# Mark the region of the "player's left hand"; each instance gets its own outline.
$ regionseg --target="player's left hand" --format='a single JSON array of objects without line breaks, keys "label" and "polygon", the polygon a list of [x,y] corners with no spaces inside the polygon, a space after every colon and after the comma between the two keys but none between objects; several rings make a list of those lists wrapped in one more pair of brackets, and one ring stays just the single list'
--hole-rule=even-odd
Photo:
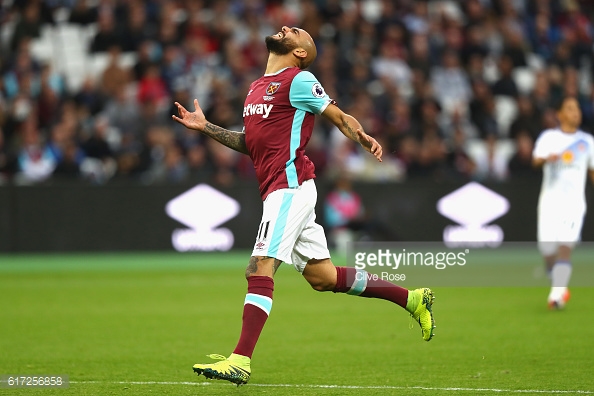
[{"label": "player's left hand", "polygon": [[382,162],[382,158],[383,151],[381,145],[372,137],[368,135],[360,129],[356,130],[359,140],[360,144],[369,152],[374,155],[379,162]]}]

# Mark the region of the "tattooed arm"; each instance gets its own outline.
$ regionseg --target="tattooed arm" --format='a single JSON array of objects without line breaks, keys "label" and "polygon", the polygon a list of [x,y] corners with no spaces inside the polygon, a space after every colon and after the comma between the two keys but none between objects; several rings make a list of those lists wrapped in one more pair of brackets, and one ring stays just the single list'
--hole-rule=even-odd
[{"label": "tattooed arm", "polygon": [[241,153],[249,155],[246,144],[245,139],[245,133],[241,132],[233,131],[228,130],[214,124],[207,122],[205,127],[202,132],[226,146],[231,148]]},{"label": "tattooed arm", "polygon": [[242,132],[231,131],[211,123],[207,121],[196,98],[194,104],[196,108],[194,112],[190,112],[177,102],[175,104],[178,110],[179,116],[172,115],[172,119],[191,129],[197,130],[214,139],[224,145],[239,152],[249,155],[245,140],[245,134]]},{"label": "tattooed arm", "polygon": [[375,139],[364,132],[360,123],[352,116],[345,113],[339,108],[333,104],[329,104],[324,111],[322,115],[336,126],[345,136],[358,143],[367,151],[374,155],[378,161],[382,162],[382,147]]}]

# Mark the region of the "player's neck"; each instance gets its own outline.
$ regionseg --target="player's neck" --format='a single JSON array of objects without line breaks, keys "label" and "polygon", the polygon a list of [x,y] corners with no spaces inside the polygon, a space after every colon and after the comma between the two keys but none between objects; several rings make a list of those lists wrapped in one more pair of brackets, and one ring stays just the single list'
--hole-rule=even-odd
[{"label": "player's neck", "polygon": [[564,124],[560,124],[559,127],[560,131],[567,134],[573,134],[577,132],[578,128],[571,125]]},{"label": "player's neck", "polygon": [[265,74],[274,74],[286,68],[292,67],[296,67],[295,61],[292,57],[275,55],[276,54],[270,54],[268,58]]}]

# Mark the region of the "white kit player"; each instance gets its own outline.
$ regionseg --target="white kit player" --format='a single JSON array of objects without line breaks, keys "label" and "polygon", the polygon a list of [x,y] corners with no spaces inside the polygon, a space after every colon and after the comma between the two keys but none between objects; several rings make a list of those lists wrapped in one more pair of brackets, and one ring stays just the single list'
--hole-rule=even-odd
[{"label": "white kit player", "polygon": [[538,241],[539,249],[545,260],[551,280],[551,290],[548,297],[548,306],[552,309],[562,308],[569,299],[568,286],[572,271],[571,260],[571,252],[580,239],[584,216],[586,212],[585,187],[588,170],[594,182],[594,138],[590,134],[579,130],[582,117],[578,102],[574,97],[565,97],[556,111],[560,127],[543,131],[536,141],[533,153],[533,162],[534,166],[543,168],[543,178],[538,207]]}]

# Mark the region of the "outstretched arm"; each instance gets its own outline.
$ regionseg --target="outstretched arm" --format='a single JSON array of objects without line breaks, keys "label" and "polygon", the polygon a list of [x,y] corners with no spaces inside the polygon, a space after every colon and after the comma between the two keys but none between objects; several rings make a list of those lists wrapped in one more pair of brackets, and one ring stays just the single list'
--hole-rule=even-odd
[{"label": "outstretched arm", "polygon": [[550,162],[554,162],[558,160],[560,156],[556,154],[552,154],[547,157],[548,158],[543,158],[539,157],[533,158],[532,164],[534,168],[542,168],[545,163]]},{"label": "outstretched arm", "polygon": [[374,155],[378,161],[382,162],[382,147],[375,139],[364,132],[360,123],[353,117],[345,113],[339,108],[333,104],[329,104],[324,111],[322,115],[336,126],[345,136],[358,143],[367,151]]},{"label": "outstretched arm", "polygon": [[194,99],[195,110],[194,112],[190,112],[177,102],[175,104],[178,110],[179,116],[172,115],[172,119],[187,127],[187,128],[197,130],[214,139],[224,145],[239,152],[249,155],[245,140],[245,133],[241,132],[231,131],[211,123],[207,121],[199,104],[197,99]]}]

